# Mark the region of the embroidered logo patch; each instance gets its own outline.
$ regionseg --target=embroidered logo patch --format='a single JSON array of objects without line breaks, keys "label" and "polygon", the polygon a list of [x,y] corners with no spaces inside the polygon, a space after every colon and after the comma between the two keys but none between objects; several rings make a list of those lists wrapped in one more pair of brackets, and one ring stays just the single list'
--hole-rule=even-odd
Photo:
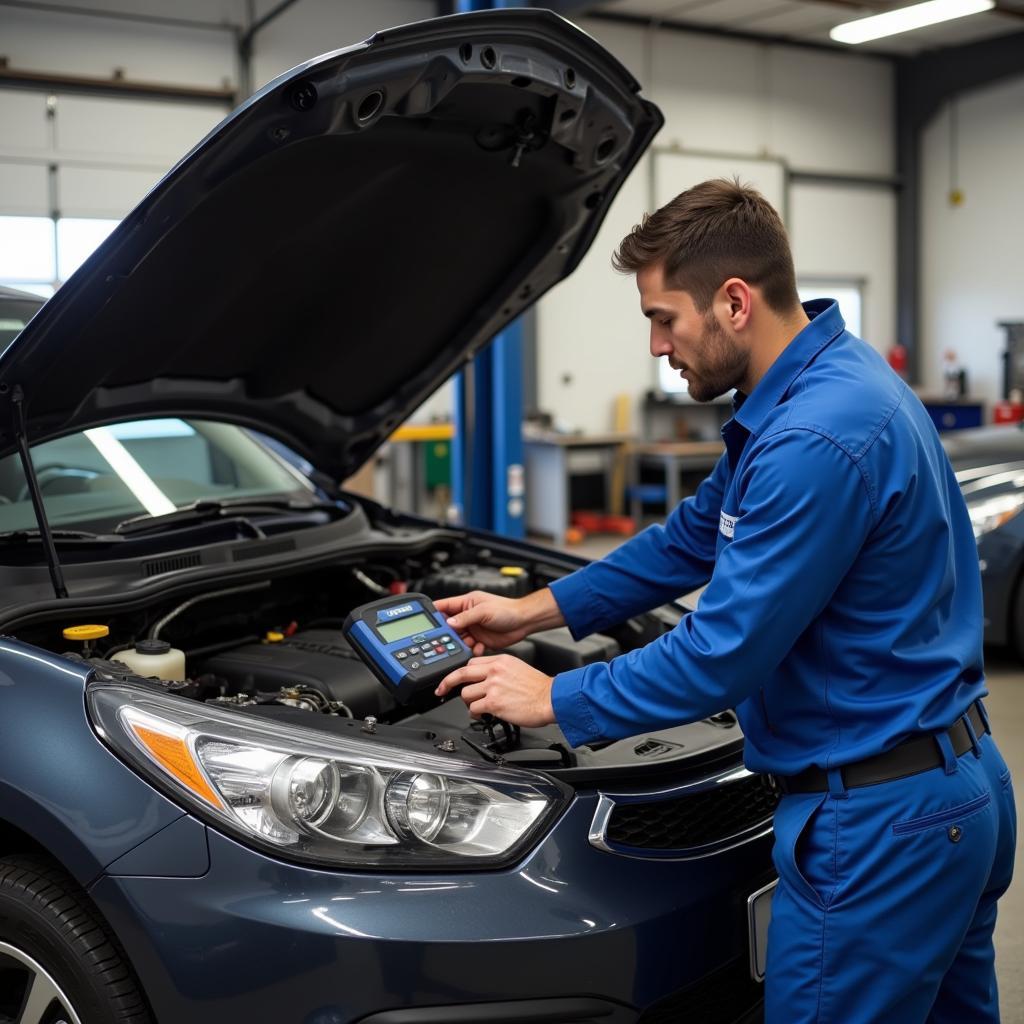
[{"label": "embroidered logo patch", "polygon": [[720,523],[719,530],[722,535],[729,539],[733,539],[737,517],[731,516],[722,511],[720,514]]}]

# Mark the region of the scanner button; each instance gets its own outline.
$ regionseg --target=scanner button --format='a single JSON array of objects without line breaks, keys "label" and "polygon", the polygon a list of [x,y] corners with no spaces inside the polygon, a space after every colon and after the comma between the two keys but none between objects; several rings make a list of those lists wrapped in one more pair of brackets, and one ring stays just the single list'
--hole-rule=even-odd
[{"label": "scanner button", "polygon": [[408,666],[410,670],[416,670],[421,667],[419,661],[414,661]]},{"label": "scanner button", "polygon": [[415,654],[419,653],[420,649],[418,646],[412,646],[408,648],[408,654]]},{"label": "scanner button", "polygon": [[453,643],[447,643],[446,646],[447,650],[452,651],[456,650],[457,649],[455,644]]},{"label": "scanner button", "polygon": [[417,635],[412,638],[413,642],[418,644],[423,643],[427,640],[425,635]]},{"label": "scanner button", "polygon": [[396,655],[398,660],[405,660],[408,656],[405,651],[399,651]]},{"label": "scanner button", "polygon": [[443,636],[441,636],[439,642],[446,644],[450,642],[451,638],[448,634]]}]

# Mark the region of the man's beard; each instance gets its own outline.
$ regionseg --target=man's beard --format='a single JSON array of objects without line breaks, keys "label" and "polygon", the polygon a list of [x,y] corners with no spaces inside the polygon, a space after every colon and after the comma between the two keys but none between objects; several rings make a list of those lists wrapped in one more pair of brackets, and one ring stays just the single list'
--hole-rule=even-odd
[{"label": "man's beard", "polygon": [[732,340],[714,317],[713,312],[709,310],[705,315],[700,370],[696,371],[693,367],[688,367],[688,390],[691,397],[698,402],[709,402],[739,386],[747,374],[750,358],[749,353]]}]

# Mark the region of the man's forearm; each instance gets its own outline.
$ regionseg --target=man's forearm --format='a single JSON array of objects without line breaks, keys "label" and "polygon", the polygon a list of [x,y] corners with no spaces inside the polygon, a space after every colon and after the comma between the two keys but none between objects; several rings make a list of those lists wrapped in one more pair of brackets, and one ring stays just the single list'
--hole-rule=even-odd
[{"label": "man's forearm", "polygon": [[524,625],[530,634],[567,625],[566,621],[549,587],[544,587],[520,599]]}]

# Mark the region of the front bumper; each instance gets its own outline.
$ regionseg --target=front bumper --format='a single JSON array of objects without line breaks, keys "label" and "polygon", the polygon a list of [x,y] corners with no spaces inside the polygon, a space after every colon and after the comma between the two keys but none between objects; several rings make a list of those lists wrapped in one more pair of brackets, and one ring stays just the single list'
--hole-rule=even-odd
[{"label": "front bumper", "polygon": [[[586,839],[598,796],[581,795],[527,860],[508,870],[455,874],[358,874],[317,870],[276,861],[206,828],[210,869],[199,878],[147,877],[135,863],[132,876],[105,875],[90,892],[128,951],[158,1021],[221,1024],[225,1019],[310,1024],[432,1024],[436,1022],[598,1022],[624,1024],[688,1020],[684,991],[701,991],[701,982],[729,970],[742,981],[747,957],[746,899],[771,876],[770,837],[763,837],[708,857],[681,862],[627,858],[595,849]],[[744,1008],[755,1004],[759,992],[752,986]],[[694,1020],[713,1020],[695,1006]],[[740,1019],[733,1007],[720,1021]]]}]

